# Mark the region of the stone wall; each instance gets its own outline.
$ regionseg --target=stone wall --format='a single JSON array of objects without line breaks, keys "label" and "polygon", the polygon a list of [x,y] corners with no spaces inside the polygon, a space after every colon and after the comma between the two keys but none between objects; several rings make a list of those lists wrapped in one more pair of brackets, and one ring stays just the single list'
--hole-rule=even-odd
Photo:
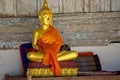
[{"label": "stone wall", "polygon": [[[59,14],[54,14],[53,19],[53,24],[55,28],[57,28],[63,39],[63,44],[66,43],[70,45],[71,46],[95,46],[106,45],[110,43],[108,42],[115,41],[120,41],[120,12],[103,12],[99,13],[77,13]],[[39,22],[38,18],[0,18],[0,49],[6,49],[13,48],[11,49],[19,48],[20,45],[24,43],[28,43],[31,42],[32,33],[35,28],[39,27]]]}]

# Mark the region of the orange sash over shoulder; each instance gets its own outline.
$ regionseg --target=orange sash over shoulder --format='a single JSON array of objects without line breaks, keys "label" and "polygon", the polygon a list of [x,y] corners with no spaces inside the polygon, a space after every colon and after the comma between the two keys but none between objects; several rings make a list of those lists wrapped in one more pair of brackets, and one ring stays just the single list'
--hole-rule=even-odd
[{"label": "orange sash over shoulder", "polygon": [[57,60],[57,54],[59,53],[59,49],[60,49],[62,43],[62,39],[59,34],[58,32],[54,27],[50,26],[48,28],[43,35],[39,38],[37,43],[39,47],[40,51],[44,51],[45,57],[44,55],[43,64],[48,65],[52,66],[51,67],[50,69],[54,74],[56,76],[60,76],[60,72],[61,74],[60,70],[60,66]]}]

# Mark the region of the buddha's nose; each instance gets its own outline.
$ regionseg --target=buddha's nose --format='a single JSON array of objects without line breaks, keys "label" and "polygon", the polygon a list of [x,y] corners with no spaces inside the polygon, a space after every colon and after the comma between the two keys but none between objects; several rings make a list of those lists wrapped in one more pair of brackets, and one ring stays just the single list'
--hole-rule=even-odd
[{"label": "buddha's nose", "polygon": [[46,19],[49,20],[49,18]]}]

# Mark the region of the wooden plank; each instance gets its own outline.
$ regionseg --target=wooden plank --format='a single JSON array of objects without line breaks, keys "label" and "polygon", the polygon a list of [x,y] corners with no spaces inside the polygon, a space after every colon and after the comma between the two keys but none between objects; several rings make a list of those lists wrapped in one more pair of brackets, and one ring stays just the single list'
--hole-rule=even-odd
[{"label": "wooden plank", "polygon": [[96,12],[100,12],[101,10],[101,0],[96,0]]},{"label": "wooden plank", "polygon": [[39,11],[42,7],[43,3],[42,5],[43,1],[44,0],[37,0],[37,16],[39,12]]},{"label": "wooden plank", "polygon": [[111,11],[120,11],[120,0],[111,0]]},{"label": "wooden plank", "polygon": [[105,11],[105,0],[101,0],[101,11]]},{"label": "wooden plank", "polygon": [[58,6],[59,0],[48,0],[48,4],[51,6],[48,6],[52,9],[53,13],[58,13],[59,11],[58,10],[59,4]]},{"label": "wooden plank", "polygon": [[96,7],[95,0],[90,0],[90,12],[96,12]]},{"label": "wooden plank", "polygon": [[110,4],[111,1],[109,0],[101,0],[101,11],[110,11],[111,2]]},{"label": "wooden plank", "polygon": [[90,12],[90,0],[84,0],[84,12]]},{"label": "wooden plank", "polygon": [[66,13],[75,12],[75,2],[78,0],[74,1],[76,0],[62,0],[63,2],[63,13]]},{"label": "wooden plank", "polygon": [[37,5],[36,7],[37,3],[36,5],[36,0],[17,0],[17,15],[21,17],[22,16],[36,16],[37,12]]},{"label": "wooden plank", "polygon": [[58,4],[58,13],[63,13],[63,0],[57,0],[59,1]]},{"label": "wooden plank", "polygon": [[[59,7],[58,2],[59,4],[59,0],[47,0],[48,5],[50,9],[51,9],[53,13],[59,13],[58,9]],[[44,0],[38,0],[37,4],[38,2],[38,11],[42,8]]]},{"label": "wooden plank", "polygon": [[0,0],[0,16],[16,16],[16,0]]},{"label": "wooden plank", "polygon": [[101,0],[90,0],[90,12],[97,12],[101,11],[100,6],[101,6],[100,1]]},{"label": "wooden plank", "polygon": [[[97,75],[99,76],[78,76],[64,77],[49,77],[35,78],[30,79],[32,78],[29,79],[31,80],[119,80],[120,79],[120,75],[99,75],[101,76]],[[5,80],[30,80],[28,79],[26,78],[28,77],[21,77],[15,76],[13,77],[9,76],[5,76]]]},{"label": "wooden plank", "polygon": [[111,5],[110,4],[111,0],[105,0],[105,11],[110,11],[110,7]]},{"label": "wooden plank", "polygon": [[83,12],[84,10],[84,0],[76,0],[76,12]]}]

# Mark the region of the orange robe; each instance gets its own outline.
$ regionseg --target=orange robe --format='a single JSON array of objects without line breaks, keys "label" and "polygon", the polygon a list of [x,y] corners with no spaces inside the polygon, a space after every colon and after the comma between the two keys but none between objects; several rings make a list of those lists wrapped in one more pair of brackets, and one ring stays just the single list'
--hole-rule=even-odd
[{"label": "orange robe", "polygon": [[42,36],[38,39],[37,44],[39,46],[39,50],[44,52],[45,55],[43,60],[43,64],[52,66],[50,68],[50,69],[54,74],[56,76],[60,76],[60,72],[61,74],[60,70],[60,66],[57,60],[57,55],[59,52],[60,47],[62,43],[62,38],[61,38],[59,33],[58,32],[54,27],[50,26],[48,28]]}]

